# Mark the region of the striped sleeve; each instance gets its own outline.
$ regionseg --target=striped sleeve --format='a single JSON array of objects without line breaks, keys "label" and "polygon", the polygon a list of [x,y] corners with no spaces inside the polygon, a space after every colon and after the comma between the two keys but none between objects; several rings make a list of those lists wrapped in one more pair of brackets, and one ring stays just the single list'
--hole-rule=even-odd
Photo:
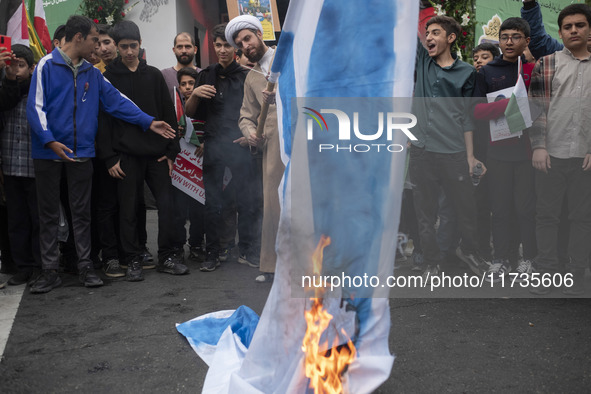
[{"label": "striped sleeve", "polygon": [[44,87],[44,77],[45,67],[50,55],[48,55],[40,60],[32,76],[27,103],[27,118],[33,134],[41,143],[44,147],[48,143],[56,140],[48,126],[45,101],[46,99],[46,93]]}]

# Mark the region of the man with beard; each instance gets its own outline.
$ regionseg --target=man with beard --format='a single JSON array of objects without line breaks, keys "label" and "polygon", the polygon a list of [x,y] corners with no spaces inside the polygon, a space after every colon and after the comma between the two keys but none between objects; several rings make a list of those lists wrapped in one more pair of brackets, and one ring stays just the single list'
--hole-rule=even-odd
[{"label": "man with beard", "polygon": [[[241,49],[246,57],[252,62],[257,64],[247,76],[244,85],[244,94],[239,123],[240,128],[248,144],[261,150],[263,154],[262,163],[263,197],[263,219],[261,241],[260,266],[261,275],[256,278],[257,282],[272,282],[276,262],[275,243],[279,222],[280,210],[278,188],[284,172],[285,167],[281,159],[280,146],[277,123],[277,114],[273,95],[265,91],[266,83],[265,76],[269,76],[275,49],[266,46],[262,38],[263,28],[258,18],[248,15],[243,15],[233,19],[229,22],[225,32],[227,41],[236,48]],[[262,138],[257,137],[256,131],[263,101],[270,103]]]},{"label": "man with beard", "polygon": [[197,53],[197,48],[193,37],[189,33],[181,32],[174,37],[174,45],[172,49],[177,59],[177,63],[175,66],[160,70],[166,82],[171,97],[174,102],[174,87],[178,88],[177,73],[181,68],[188,67],[195,68],[199,73],[201,69],[197,67],[192,63]]}]

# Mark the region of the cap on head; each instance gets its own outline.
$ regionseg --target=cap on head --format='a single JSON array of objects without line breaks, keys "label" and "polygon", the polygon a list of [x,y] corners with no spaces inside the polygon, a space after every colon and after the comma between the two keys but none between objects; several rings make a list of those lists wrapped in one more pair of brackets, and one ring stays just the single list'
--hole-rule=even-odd
[{"label": "cap on head", "polygon": [[252,29],[257,30],[263,33],[263,28],[261,23],[257,17],[249,15],[242,15],[232,19],[227,25],[225,31],[226,41],[231,44],[234,48],[238,48],[234,40],[234,36],[240,31],[244,29]]}]

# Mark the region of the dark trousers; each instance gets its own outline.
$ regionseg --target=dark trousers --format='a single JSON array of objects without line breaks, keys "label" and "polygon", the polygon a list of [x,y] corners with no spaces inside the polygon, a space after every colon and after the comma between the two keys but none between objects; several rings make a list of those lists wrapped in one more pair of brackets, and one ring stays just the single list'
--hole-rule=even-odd
[{"label": "dark trousers", "polygon": [[[119,208],[117,186],[118,188],[118,180],[110,176],[106,167],[104,161],[99,161],[95,168],[97,183],[97,190],[93,192],[93,196],[96,200],[96,218],[99,242],[103,261],[111,259],[119,259],[120,254],[122,253],[119,240],[120,235],[119,226]],[[146,210],[144,202],[143,185],[138,192],[140,201],[137,207],[137,221],[139,242],[141,246],[145,245],[147,239],[146,226]]]},{"label": "dark trousers", "polygon": [[457,217],[453,203],[450,197],[448,197],[442,189],[440,193],[438,201],[439,205],[438,215],[439,219],[439,226],[436,235],[437,243],[440,251],[440,255],[443,260],[446,260],[448,256],[452,255],[455,256],[455,251],[459,243],[459,235],[457,223]]},{"label": "dark trousers", "polygon": [[67,183],[69,205],[72,217],[72,229],[78,260],[78,268],[80,269],[92,264],[90,259],[91,241],[91,195],[93,166],[91,160],[80,162],[59,162],[51,160],[34,159],[34,164],[36,180],[40,230],[40,249],[43,269],[57,270],[59,265],[59,257],[57,236],[58,230],[60,195],[60,183],[62,176],[62,170],[64,170]]},{"label": "dark trousers", "polygon": [[173,197],[175,209],[177,217],[177,223],[183,226],[182,231],[185,231],[184,226],[188,218],[190,223],[189,232],[189,245],[192,247],[201,247],[205,232],[204,221],[204,205],[199,202],[176,187],[173,187]]},{"label": "dark trousers", "polygon": [[489,158],[487,162],[487,173],[492,214],[492,227],[495,258],[508,258],[516,256],[520,239],[523,246],[523,258],[533,260],[537,254],[536,227],[535,217],[536,213],[536,200],[534,180],[535,171],[530,161],[513,162],[509,161],[501,161]]},{"label": "dark trousers", "polygon": [[591,171],[582,171],[583,158],[560,159],[551,157],[551,166],[547,174],[539,171],[535,171],[535,178],[537,198],[536,233],[537,237],[538,253],[536,260],[536,267],[542,272],[554,273],[562,270],[558,260],[557,245],[559,239],[558,232],[563,201],[566,197],[570,227],[568,249],[569,261],[566,267],[568,271],[584,270],[588,265],[589,256],[591,252]]},{"label": "dark trousers", "polygon": [[32,268],[41,268],[41,260],[39,242],[39,218],[37,202],[36,185],[34,178],[10,176],[4,176],[4,185],[6,196],[8,226],[8,230],[13,258],[19,270],[24,270]]},{"label": "dark trousers", "polygon": [[491,247],[491,208],[489,192],[489,183],[488,174],[480,179],[480,183],[477,186],[475,192],[475,199],[477,211],[477,230],[478,248],[480,255],[487,259],[490,259],[492,254]]},{"label": "dark trousers", "polygon": [[138,229],[138,210],[142,202],[143,186],[145,180],[155,198],[158,211],[158,258],[162,261],[181,248],[185,241],[185,231],[183,226],[178,224],[178,215],[175,215],[174,202],[172,196],[172,187],[167,161],[158,162],[156,157],[147,157],[122,154],[120,161],[121,168],[126,175],[122,180],[118,180],[117,191],[119,206],[119,218],[120,240],[124,260],[129,261],[141,255],[144,246],[140,241],[140,235]]},{"label": "dark trousers", "polygon": [[215,140],[208,140],[205,145],[204,158],[204,178],[206,199],[205,210],[206,236],[206,250],[208,254],[218,255],[221,247],[220,240],[224,226],[222,211],[225,191],[223,184],[224,173],[227,166],[230,170],[232,175],[231,182],[233,186],[228,185],[227,191],[235,190],[236,196],[236,209],[238,213],[238,221],[239,249],[241,254],[259,254],[260,246],[260,234],[255,230],[260,216],[259,208],[260,204],[257,201],[257,184],[255,180],[255,160],[247,149],[241,147],[237,144],[222,143]]},{"label": "dark trousers", "polygon": [[95,194],[96,198],[97,220],[97,225],[102,254],[103,261],[119,258],[119,211],[117,189],[117,180],[109,175],[106,167],[104,161],[100,161],[95,169],[97,176],[97,185],[98,187]]},{"label": "dark trousers", "polygon": [[399,231],[403,233],[408,234],[409,238],[413,240],[413,244],[414,248],[413,253],[422,253],[417,220],[415,211],[413,194],[411,189],[403,189],[402,204]]},{"label": "dark trousers", "polygon": [[440,251],[437,242],[435,227],[438,213],[440,189],[443,188],[445,194],[451,201],[457,217],[457,226],[461,239],[462,250],[466,254],[471,254],[477,252],[476,229],[476,209],[474,197],[474,188],[470,180],[468,164],[465,152],[446,154],[428,152],[423,149],[412,146],[410,150],[410,173],[413,184],[413,194],[423,252],[426,264],[432,265],[440,263]]}]

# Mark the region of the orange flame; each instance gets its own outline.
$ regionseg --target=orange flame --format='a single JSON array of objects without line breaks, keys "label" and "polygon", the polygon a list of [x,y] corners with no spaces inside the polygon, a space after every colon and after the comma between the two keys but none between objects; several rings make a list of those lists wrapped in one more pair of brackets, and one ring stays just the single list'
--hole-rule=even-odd
[{"label": "orange flame", "polygon": [[[343,388],[341,378],[347,367],[354,359],[356,355],[356,350],[351,340],[348,340],[347,345],[338,346],[338,338],[334,338],[336,342],[331,347],[321,343],[321,336],[328,327],[333,316],[324,309],[320,297],[323,291],[318,287],[315,291],[316,298],[311,298],[313,304],[309,311],[304,311],[307,328],[302,345],[302,350],[305,354],[305,376],[310,379],[310,387],[316,393],[343,393]],[[322,235],[312,257],[314,275],[321,275],[324,248],[332,243],[330,237]],[[330,348],[326,351],[321,350],[321,345]],[[343,329],[342,333],[347,336]]]}]

